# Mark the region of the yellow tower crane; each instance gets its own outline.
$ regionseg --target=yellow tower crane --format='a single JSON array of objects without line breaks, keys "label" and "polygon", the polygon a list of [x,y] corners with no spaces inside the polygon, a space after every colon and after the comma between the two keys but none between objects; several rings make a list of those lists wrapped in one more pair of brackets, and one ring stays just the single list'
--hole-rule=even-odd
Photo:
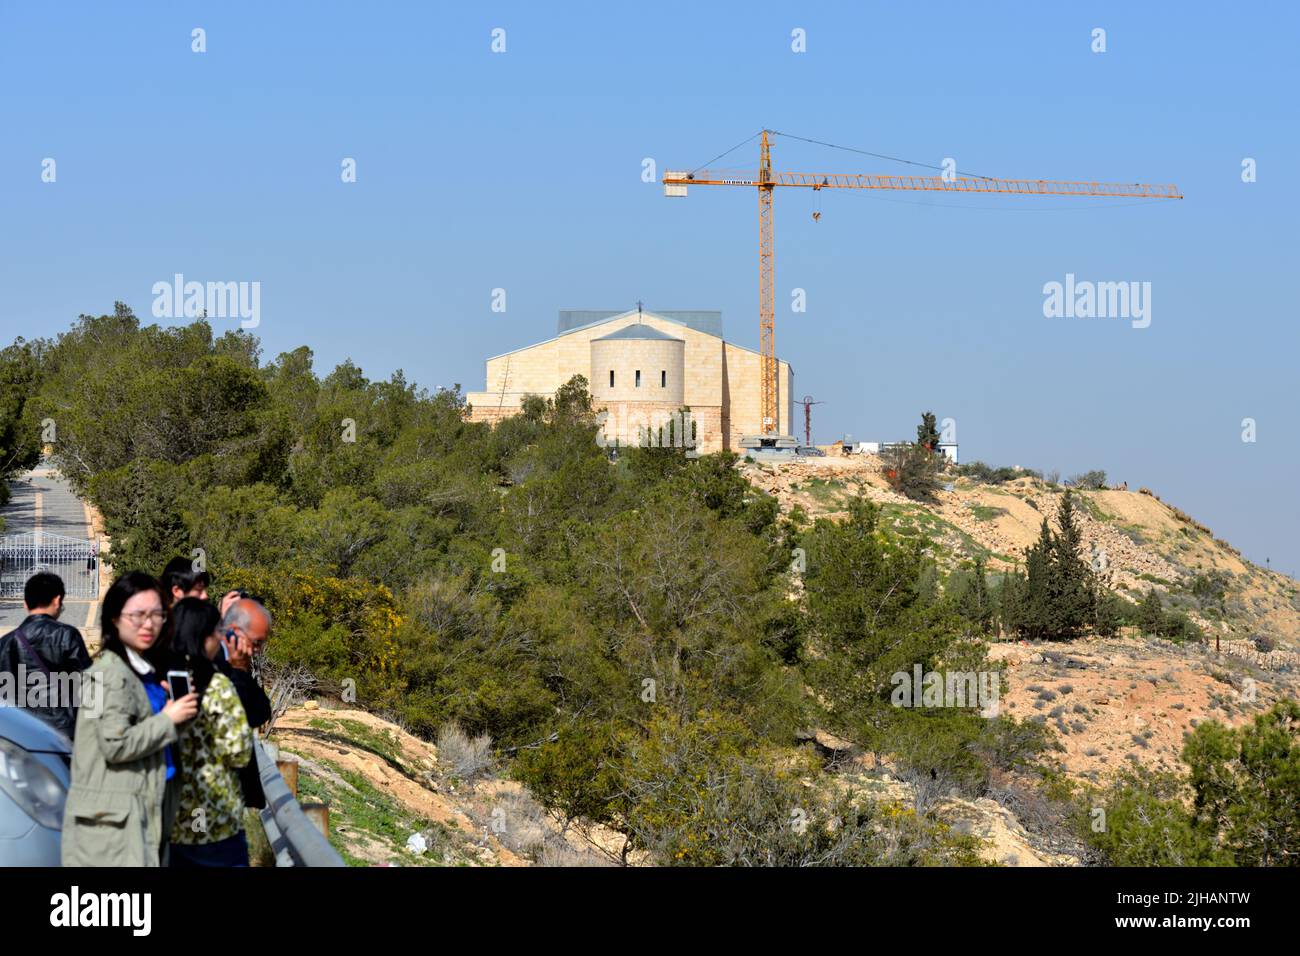
[{"label": "yellow tower crane", "polygon": [[762,434],[758,444],[771,447],[777,445],[777,371],[774,342],[775,322],[775,233],[773,211],[774,190],[778,187],[800,187],[815,190],[829,189],[918,190],[958,193],[999,193],[1019,195],[1048,195],[1182,199],[1175,186],[1042,180],[1024,180],[963,176],[946,172],[940,176],[857,174],[817,174],[772,170],[769,135],[782,135],[766,129],[761,131],[760,158],[758,174],[725,172],[700,169],[692,172],[665,171],[662,180],[666,197],[685,197],[689,185],[757,187],[759,204],[759,264],[760,292],[761,412]]}]

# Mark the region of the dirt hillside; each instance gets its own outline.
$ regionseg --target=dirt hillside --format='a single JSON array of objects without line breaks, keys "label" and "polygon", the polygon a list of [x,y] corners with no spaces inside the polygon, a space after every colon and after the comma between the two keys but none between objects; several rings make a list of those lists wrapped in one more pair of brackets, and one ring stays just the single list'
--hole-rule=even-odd
[{"label": "dirt hillside", "polygon": [[275,725],[271,740],[285,753],[299,758],[299,800],[323,802],[330,807],[331,841],[351,866],[453,866],[610,865],[623,847],[622,836],[602,827],[561,826],[517,783],[497,778],[489,765],[468,779],[458,774],[451,759],[442,759],[436,746],[414,736],[377,715],[325,701],[310,701],[289,710]]}]

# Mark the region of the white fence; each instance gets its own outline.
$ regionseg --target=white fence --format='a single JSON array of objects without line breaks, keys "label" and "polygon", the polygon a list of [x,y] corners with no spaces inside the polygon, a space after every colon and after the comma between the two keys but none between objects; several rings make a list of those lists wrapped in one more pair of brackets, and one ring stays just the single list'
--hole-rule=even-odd
[{"label": "white fence", "polygon": [[37,531],[0,537],[0,598],[22,597],[24,584],[31,576],[42,571],[55,573],[64,581],[67,600],[95,600],[98,596],[98,550],[95,542]]}]

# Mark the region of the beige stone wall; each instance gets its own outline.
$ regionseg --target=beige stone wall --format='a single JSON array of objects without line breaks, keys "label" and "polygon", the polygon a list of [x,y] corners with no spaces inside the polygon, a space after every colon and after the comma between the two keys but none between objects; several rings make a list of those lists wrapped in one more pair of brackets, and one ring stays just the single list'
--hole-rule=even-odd
[{"label": "beige stone wall", "polygon": [[691,418],[695,425],[696,451],[702,454],[707,454],[727,449],[724,444],[725,434],[722,428],[722,406],[691,406]]},{"label": "beige stone wall", "polygon": [[486,415],[489,408],[494,412],[499,408],[517,411],[525,395],[534,394],[550,397],[569,376],[557,380],[557,356],[556,341],[542,343],[489,359],[486,363],[486,388],[481,392],[469,392],[466,399],[474,408],[473,420],[487,420],[479,415]]},{"label": "beige stone wall", "polygon": [[[757,353],[726,342],[725,376],[728,413],[724,422],[728,447],[738,449],[741,436],[761,433],[761,356]],[[788,363],[778,360],[777,394],[778,432],[791,435],[793,374]]]},{"label": "beige stone wall", "polygon": [[[591,393],[598,404],[614,402],[657,402],[680,407],[684,401],[684,341],[614,339],[598,340],[590,342],[589,380]],[[611,387],[610,371],[615,373]],[[636,378],[640,372],[639,386]]]}]

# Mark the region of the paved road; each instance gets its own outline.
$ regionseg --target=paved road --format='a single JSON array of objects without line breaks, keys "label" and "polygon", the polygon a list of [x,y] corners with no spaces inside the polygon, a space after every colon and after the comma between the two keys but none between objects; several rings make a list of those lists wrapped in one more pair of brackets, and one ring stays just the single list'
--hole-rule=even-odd
[{"label": "paved road", "polygon": [[[0,511],[5,521],[4,535],[24,534],[39,530],[44,534],[87,540],[93,537],[85,507],[56,472],[42,465],[8,482],[12,498]],[[86,632],[93,620],[97,602],[83,597],[69,599],[62,620]],[[83,561],[49,568],[62,575],[70,591],[76,588],[93,588],[92,578],[97,579],[97,572],[86,569]],[[0,633],[5,633],[21,622],[26,614],[20,599],[1,599],[0,604]]]}]

